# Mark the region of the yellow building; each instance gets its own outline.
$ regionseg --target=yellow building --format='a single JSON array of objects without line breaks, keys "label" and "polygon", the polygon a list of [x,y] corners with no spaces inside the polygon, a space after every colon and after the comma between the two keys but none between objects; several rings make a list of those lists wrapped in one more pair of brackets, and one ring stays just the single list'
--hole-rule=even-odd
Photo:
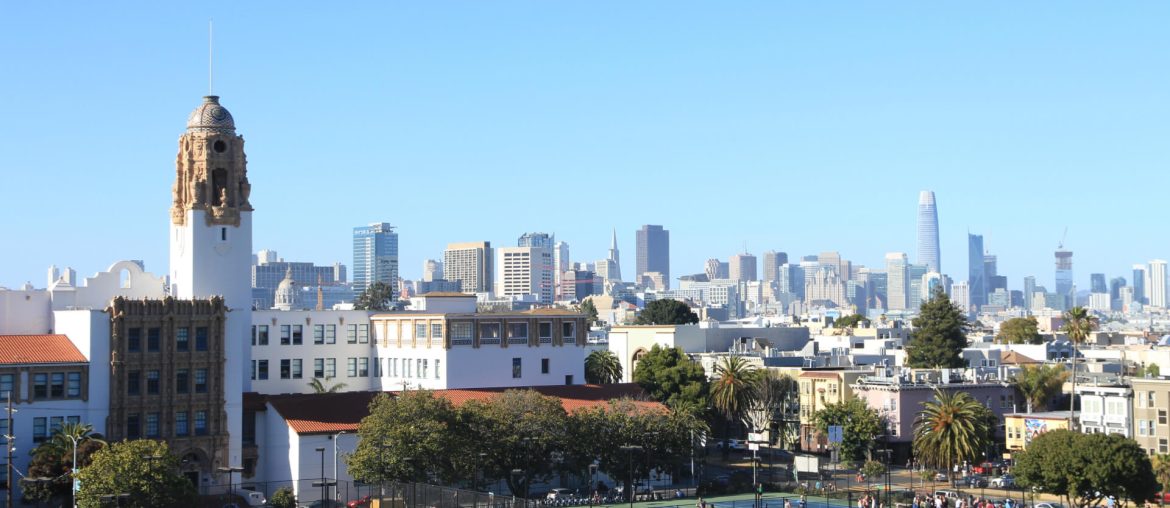
[{"label": "yellow building", "polygon": [[1024,450],[1032,439],[1050,430],[1067,429],[1069,415],[1068,411],[1052,411],[1048,412],[1026,413],[1004,414],[1005,423],[1006,447],[1009,452],[1014,451]]},{"label": "yellow building", "polygon": [[871,374],[873,370],[810,369],[802,371],[798,378],[800,394],[800,442],[802,450],[813,451],[822,451],[828,448],[827,437],[818,435],[815,426],[814,416],[816,412],[831,404],[843,402],[853,395],[850,386],[862,376]]}]

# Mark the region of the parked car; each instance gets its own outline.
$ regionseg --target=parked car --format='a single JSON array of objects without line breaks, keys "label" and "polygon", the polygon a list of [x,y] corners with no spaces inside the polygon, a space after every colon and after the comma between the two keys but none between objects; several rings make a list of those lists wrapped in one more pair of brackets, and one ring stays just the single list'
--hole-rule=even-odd
[{"label": "parked car", "polygon": [[1034,505],[1034,508],[1064,508],[1062,504],[1053,502],[1039,502]]},{"label": "parked car", "polygon": [[[747,444],[745,441],[737,439],[730,439],[725,442],[729,450],[748,450]],[[723,449],[724,441],[718,441],[716,445],[717,449]]]},{"label": "parked car", "polygon": [[947,474],[944,472],[937,472],[934,476],[934,481],[940,482],[945,481],[949,479]]},{"label": "parked car", "polygon": [[1014,477],[1010,475],[1004,475],[997,478],[992,479],[989,486],[995,488],[1012,488],[1015,486]]},{"label": "parked car", "polygon": [[943,496],[949,499],[958,499],[960,496],[958,492],[949,490],[940,490],[935,492],[935,496]]},{"label": "parked car", "polygon": [[980,475],[972,475],[964,477],[961,482],[968,487],[975,488],[987,487],[989,483],[988,479],[984,476]]},{"label": "parked car", "polygon": [[563,499],[571,496],[572,492],[570,489],[562,488],[554,488],[548,491],[546,496],[546,500],[554,500]]},{"label": "parked car", "polygon": [[236,495],[244,498],[247,506],[256,507],[260,507],[266,505],[267,501],[265,497],[262,493],[252,490],[241,488],[237,488],[232,492]]},{"label": "parked car", "polygon": [[346,504],[348,508],[365,508],[371,506],[372,502],[372,496],[368,495],[363,497],[349,501],[350,502]]}]

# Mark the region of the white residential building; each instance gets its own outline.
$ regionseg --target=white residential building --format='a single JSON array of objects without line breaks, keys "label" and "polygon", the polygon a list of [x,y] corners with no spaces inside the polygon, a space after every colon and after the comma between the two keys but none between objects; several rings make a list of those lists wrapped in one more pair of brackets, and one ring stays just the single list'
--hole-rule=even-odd
[{"label": "white residential building", "polygon": [[495,295],[499,297],[521,296],[528,294],[535,295],[539,303],[549,305],[553,303],[555,294],[555,276],[552,250],[544,247],[504,247],[497,249],[496,286]]},{"label": "white residential building", "polygon": [[252,391],[264,394],[315,393],[310,383],[317,378],[325,389],[343,382],[347,391],[379,390],[377,371],[370,370],[377,366],[368,311],[356,310],[266,310],[253,312],[250,379],[252,383]]}]

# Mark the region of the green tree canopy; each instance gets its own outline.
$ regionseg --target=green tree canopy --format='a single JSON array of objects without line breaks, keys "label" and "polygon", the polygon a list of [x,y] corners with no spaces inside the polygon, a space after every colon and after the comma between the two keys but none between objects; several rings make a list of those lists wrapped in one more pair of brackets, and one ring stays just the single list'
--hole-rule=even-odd
[{"label": "green tree canopy", "polygon": [[1152,499],[1158,488],[1158,483],[1149,457],[1135,441],[1117,434],[1084,434],[1064,429],[1048,431],[1033,439],[1025,450],[1017,454],[1013,471],[1021,485],[1041,488],[1045,491],[1062,495],[1075,506],[1099,506],[1108,495],[1120,499],[1143,501]]},{"label": "green tree canopy", "polygon": [[834,321],[833,327],[838,328],[851,328],[856,327],[863,322],[868,321],[866,317],[860,314],[854,314],[843,316]]},{"label": "green tree canopy", "polygon": [[788,443],[795,442],[798,426],[792,424],[799,409],[798,382],[790,376],[766,368],[757,379],[757,396],[747,414],[747,419],[754,429],[774,429],[778,431],[770,437],[782,448],[786,448]]},{"label": "green tree canopy", "polygon": [[967,346],[966,332],[968,325],[965,313],[951,302],[949,298],[940,287],[936,287],[930,299],[921,305],[919,316],[912,321],[914,328],[906,352],[907,356],[906,361],[907,365],[913,368],[943,368],[962,367],[967,364],[961,357],[961,350]]},{"label": "green tree canopy", "polygon": [[1043,344],[1043,339],[1038,330],[1038,322],[1036,318],[1032,316],[1026,317],[1012,318],[1001,323],[999,332],[996,336],[996,341],[1002,344]]},{"label": "green tree canopy", "polygon": [[698,323],[698,317],[686,303],[671,299],[663,299],[650,302],[645,307],[638,315],[635,324],[640,325],[673,325]]},{"label": "green tree canopy", "polygon": [[333,378],[329,377],[322,379],[314,377],[307,385],[313,389],[314,393],[334,393],[342,391],[348,384],[341,382],[330,384],[329,383]]},{"label": "green tree canopy", "polygon": [[52,478],[56,480],[48,483],[22,481],[22,492],[25,499],[39,501],[49,501],[54,498],[70,499],[72,495],[72,479],[69,473],[74,470],[73,463],[74,440],[77,441],[77,470],[90,465],[92,454],[107,445],[100,434],[93,433],[92,425],[76,423],[66,423],[55,429],[51,437],[32,450],[33,457],[28,470],[28,477],[39,478]]},{"label": "green tree canopy", "polygon": [[394,296],[393,288],[388,284],[381,282],[375,282],[370,285],[355,299],[354,308],[360,310],[385,311],[389,309]]},{"label": "green tree canopy", "polygon": [[664,348],[657,344],[636,363],[633,378],[653,399],[663,403],[672,409],[688,411],[698,414],[706,410],[709,402],[709,383],[704,370],[700,364],[691,361],[681,348]]},{"label": "green tree canopy", "polygon": [[[569,464],[564,461],[568,426],[568,417],[559,399],[542,395],[532,390],[508,390],[498,397],[485,401],[470,401],[461,406],[460,415],[472,438],[466,451],[455,454],[462,457],[478,459],[463,465],[462,470],[470,472],[477,467],[488,476],[503,479],[514,495],[523,496],[533,481],[547,481],[554,473],[564,470]],[[521,475],[513,475],[512,470],[522,470]]]},{"label": "green tree canopy", "polygon": [[1151,456],[1152,469],[1156,479],[1160,485],[1159,490],[1162,492],[1170,491],[1170,454],[1163,453]]},{"label": "green tree canopy", "polygon": [[580,305],[580,312],[586,315],[587,321],[590,325],[598,322],[599,316],[597,308],[591,298],[586,298]]},{"label": "green tree canopy", "polygon": [[1025,365],[1012,379],[1012,384],[1024,397],[1028,405],[1027,412],[1047,410],[1049,401],[1062,390],[1063,384],[1068,379],[1068,373],[1061,365],[1055,364],[1048,365]]},{"label": "green tree canopy", "polygon": [[268,500],[271,505],[276,508],[296,508],[296,499],[293,491],[290,487],[284,486],[276,490]]},{"label": "green tree canopy", "polygon": [[984,452],[992,437],[992,430],[997,422],[996,415],[965,391],[944,391],[935,389],[934,399],[923,403],[923,409],[914,424],[913,450],[916,458],[928,466],[952,472],[955,465],[967,461],[972,462]]},{"label": "green tree canopy", "polygon": [[884,433],[885,423],[876,410],[872,409],[862,399],[854,397],[839,403],[829,404],[814,414],[814,422],[819,433],[827,435],[829,426],[842,426],[843,439],[840,448],[841,459],[856,460],[870,457],[873,445],[876,438]]},{"label": "green tree canopy", "polygon": [[350,473],[356,479],[369,484],[374,484],[388,480],[411,481],[426,481],[430,476],[448,482],[456,478],[456,469],[452,460],[469,437],[454,408],[448,400],[434,396],[429,390],[404,391],[397,396],[379,394],[370,405],[370,414],[362,420],[358,433],[360,439],[354,453],[347,458]]},{"label": "green tree canopy", "polygon": [[585,374],[586,382],[592,384],[610,384],[620,382],[623,374],[619,358],[612,351],[604,350],[595,350],[588,355],[585,360]]},{"label": "green tree canopy", "polygon": [[121,506],[139,508],[166,506],[171,507],[194,507],[197,499],[195,488],[190,481],[179,473],[179,462],[163,441],[143,440],[135,440],[114,443],[93,453],[90,465],[78,471],[81,487],[77,498],[80,506],[93,507],[102,506],[102,496],[126,493],[130,496]]},{"label": "green tree canopy", "polygon": [[875,479],[880,479],[880,476],[886,472],[886,466],[882,462],[875,460],[867,460],[859,471],[863,476],[864,474],[867,483],[875,483]]}]

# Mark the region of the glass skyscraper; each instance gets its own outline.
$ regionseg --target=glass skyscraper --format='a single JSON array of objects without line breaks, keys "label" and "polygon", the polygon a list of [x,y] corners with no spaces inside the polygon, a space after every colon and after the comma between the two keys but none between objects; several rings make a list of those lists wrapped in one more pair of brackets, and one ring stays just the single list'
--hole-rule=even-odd
[{"label": "glass skyscraper", "polygon": [[969,264],[968,280],[969,298],[970,305],[977,309],[987,303],[987,294],[983,240],[982,235],[968,234],[968,242]]},{"label": "glass skyscraper", "polygon": [[918,241],[917,264],[927,266],[928,272],[942,273],[940,267],[940,252],[937,210],[934,193],[930,191],[921,191],[918,206]]},{"label": "glass skyscraper", "polygon": [[375,282],[382,282],[390,286],[395,297],[397,296],[398,264],[398,237],[390,223],[372,223],[368,226],[355,227],[353,231],[353,262],[352,279],[355,293],[359,293]]},{"label": "glass skyscraper", "polygon": [[658,225],[644,225],[636,233],[636,283],[642,283],[642,276],[648,272],[657,272],[661,274],[668,289],[670,285],[669,231]]}]

